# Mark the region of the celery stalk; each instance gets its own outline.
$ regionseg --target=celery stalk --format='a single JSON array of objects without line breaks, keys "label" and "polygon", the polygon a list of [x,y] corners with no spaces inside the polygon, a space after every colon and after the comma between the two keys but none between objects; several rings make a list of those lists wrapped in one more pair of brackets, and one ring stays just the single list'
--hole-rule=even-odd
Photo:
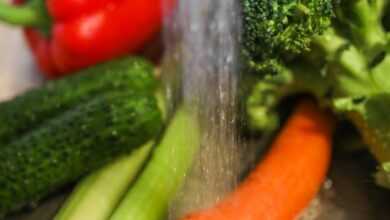
[{"label": "celery stalk", "polygon": [[138,173],[147,159],[151,151],[153,145],[152,141],[135,150],[130,154],[118,159],[99,170],[86,177],[76,188],[54,219],[57,220],[105,220],[109,218]]},{"label": "celery stalk", "polygon": [[155,149],[150,160],[141,174],[129,191],[113,215],[109,220],[161,220],[166,216],[169,203],[172,201],[183,184],[187,173],[192,165],[193,159],[199,148],[200,144],[200,134],[198,121],[196,115],[181,106],[173,116],[160,142]]}]

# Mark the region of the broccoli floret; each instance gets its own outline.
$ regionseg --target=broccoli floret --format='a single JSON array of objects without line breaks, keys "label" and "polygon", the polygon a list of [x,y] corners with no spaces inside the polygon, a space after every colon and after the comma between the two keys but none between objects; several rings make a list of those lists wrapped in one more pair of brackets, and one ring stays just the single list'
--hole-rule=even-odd
[{"label": "broccoli floret", "polygon": [[334,14],[332,8],[332,0],[242,0],[243,22],[243,53],[246,71],[254,73],[261,79],[258,84],[254,86],[253,91],[246,104],[249,120],[249,124],[252,129],[271,130],[278,126],[278,117],[272,110],[278,102],[280,97],[274,98],[276,93],[281,97],[292,89],[278,89],[286,85],[288,88],[292,79],[292,74],[287,66],[289,61],[294,57],[302,52],[309,50],[310,43],[313,37],[321,33],[329,27]]},{"label": "broccoli floret", "polygon": [[[256,103],[263,107],[262,111],[267,112],[266,118],[274,113],[272,108],[279,102],[281,98],[298,92],[307,92],[317,97],[321,104],[326,105],[335,112],[351,120],[361,132],[363,137],[368,145],[369,149],[380,163],[377,179],[381,184],[390,187],[390,170],[388,165],[390,161],[390,47],[390,40],[388,31],[389,24],[384,24],[389,17],[388,0],[343,0],[339,2],[335,1],[333,7],[335,16],[332,20],[331,26],[324,32],[316,36],[308,37],[311,42],[309,46],[309,52],[305,52],[292,62],[285,62],[284,54],[286,48],[269,46],[272,52],[285,66],[284,73],[289,73],[288,80],[283,84],[277,84],[273,83],[272,77],[279,77],[279,74],[268,74],[255,85],[252,95],[261,101],[265,97],[273,102],[272,104]],[[271,92],[261,94],[257,88],[267,82],[267,88],[273,88]],[[254,118],[260,115],[253,113],[256,108],[260,110],[260,106],[249,106],[248,115]],[[256,127],[261,128],[267,127],[263,124]],[[250,97],[248,103],[255,103]],[[257,53],[262,53],[260,46]],[[257,118],[252,122],[262,121]],[[265,54],[264,59],[271,57]]]},{"label": "broccoli floret", "polygon": [[243,0],[242,4],[243,16],[243,24],[244,32],[243,36],[244,52],[250,66],[258,70],[268,69],[273,67],[270,63],[280,61],[281,56],[296,54],[309,49],[310,39],[315,35],[322,32],[330,25],[330,21],[333,14],[332,9],[332,0]]}]

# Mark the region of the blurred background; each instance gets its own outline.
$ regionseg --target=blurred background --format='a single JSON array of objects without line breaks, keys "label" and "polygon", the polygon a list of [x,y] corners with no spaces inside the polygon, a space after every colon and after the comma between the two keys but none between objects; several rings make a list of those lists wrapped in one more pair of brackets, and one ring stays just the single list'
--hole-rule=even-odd
[{"label": "blurred background", "polygon": [[42,82],[42,78],[38,74],[29,51],[25,44],[20,28],[14,28],[0,24],[0,100],[8,99],[20,92],[32,87],[38,85]]}]

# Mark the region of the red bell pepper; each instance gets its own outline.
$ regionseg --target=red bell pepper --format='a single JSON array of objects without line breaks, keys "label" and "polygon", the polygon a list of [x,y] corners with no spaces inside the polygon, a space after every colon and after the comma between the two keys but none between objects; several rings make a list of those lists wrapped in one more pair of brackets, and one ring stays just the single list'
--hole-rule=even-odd
[{"label": "red bell pepper", "polygon": [[16,0],[17,5],[9,5],[0,1],[0,19],[9,23],[26,26],[25,35],[40,68],[50,78],[55,78],[76,70],[119,56],[140,51],[145,45],[160,30],[162,21],[162,0],[32,0],[28,1]]}]

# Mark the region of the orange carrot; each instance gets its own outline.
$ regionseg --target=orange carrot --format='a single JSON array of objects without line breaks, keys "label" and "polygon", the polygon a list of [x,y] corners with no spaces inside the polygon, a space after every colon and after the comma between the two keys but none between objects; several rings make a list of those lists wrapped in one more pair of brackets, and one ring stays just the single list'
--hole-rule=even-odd
[{"label": "orange carrot", "polygon": [[333,127],[333,120],[328,114],[321,112],[317,106],[311,101],[303,101],[298,106],[272,145],[270,150],[261,163],[252,172],[249,176],[238,188],[238,189],[214,207],[187,216],[182,220],[290,220],[294,219],[299,215],[315,196],[319,190],[325,178],[330,163]]}]

